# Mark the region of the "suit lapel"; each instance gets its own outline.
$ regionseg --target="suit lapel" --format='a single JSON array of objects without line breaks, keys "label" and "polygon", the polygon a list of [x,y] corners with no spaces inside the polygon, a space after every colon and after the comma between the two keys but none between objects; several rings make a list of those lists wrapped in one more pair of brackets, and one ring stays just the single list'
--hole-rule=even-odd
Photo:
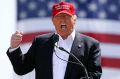
[{"label": "suit lapel", "polygon": [[46,57],[42,59],[44,59],[43,66],[44,66],[43,70],[44,74],[42,73],[44,77],[42,78],[46,79],[50,78],[48,79],[53,79],[53,60],[52,62],[53,58],[52,60],[53,56],[54,48],[54,43],[52,38],[54,34],[52,34],[52,35],[48,40],[45,45],[45,47],[48,47],[44,49],[43,50],[48,53],[44,55],[46,56],[43,57]]},{"label": "suit lapel", "polygon": [[47,67],[46,68],[48,72],[46,73],[48,74],[47,78],[52,79],[53,79],[53,60],[52,62],[53,54],[54,44],[51,44],[53,45],[49,45],[51,46],[49,51],[47,52],[51,51],[49,54],[48,59],[48,63],[49,63]]},{"label": "suit lapel", "polygon": [[76,33],[75,38],[73,42],[72,47],[70,53],[72,53],[76,56],[78,57],[80,54],[80,50],[83,46],[83,40],[81,35],[79,34],[81,33]]},{"label": "suit lapel", "polygon": [[[80,35],[80,33],[76,33],[75,38],[73,42],[72,47],[70,53],[74,53],[73,54],[78,57],[80,55],[81,51],[80,49],[83,47],[83,43],[82,38]],[[79,65],[77,65],[72,63],[68,63],[67,66],[64,79],[76,79],[77,78],[76,74],[77,76],[77,71],[75,70],[79,70],[77,68],[79,67],[75,67]],[[73,60],[75,59],[71,56],[69,56],[69,61],[76,62],[77,64],[76,60]]]}]

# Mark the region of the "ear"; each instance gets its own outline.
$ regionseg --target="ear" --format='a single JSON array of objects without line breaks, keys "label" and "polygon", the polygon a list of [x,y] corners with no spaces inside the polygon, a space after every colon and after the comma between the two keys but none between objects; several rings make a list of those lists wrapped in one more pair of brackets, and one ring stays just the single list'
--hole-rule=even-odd
[{"label": "ear", "polygon": [[55,25],[54,18],[54,17],[51,18],[53,25]]},{"label": "ear", "polygon": [[51,20],[53,21],[54,16],[53,18],[52,16]]},{"label": "ear", "polygon": [[75,15],[73,15],[74,24],[76,24],[77,16]]},{"label": "ear", "polygon": [[75,15],[73,15],[74,22],[75,21],[77,20],[77,16]]}]

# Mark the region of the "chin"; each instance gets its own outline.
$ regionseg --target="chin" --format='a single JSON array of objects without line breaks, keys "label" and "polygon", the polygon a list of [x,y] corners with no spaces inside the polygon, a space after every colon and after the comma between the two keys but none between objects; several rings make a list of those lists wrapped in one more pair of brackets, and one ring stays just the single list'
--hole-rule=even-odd
[{"label": "chin", "polygon": [[70,35],[68,34],[62,34],[59,36],[64,37],[68,37]]}]

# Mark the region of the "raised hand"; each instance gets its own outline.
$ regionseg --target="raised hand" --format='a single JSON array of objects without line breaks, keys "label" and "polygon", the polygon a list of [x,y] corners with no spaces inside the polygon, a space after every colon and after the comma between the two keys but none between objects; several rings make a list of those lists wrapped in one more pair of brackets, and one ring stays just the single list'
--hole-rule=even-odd
[{"label": "raised hand", "polygon": [[20,32],[16,31],[13,35],[12,33],[10,45],[11,48],[15,48],[19,46],[22,40],[22,36],[23,36],[22,32]]}]

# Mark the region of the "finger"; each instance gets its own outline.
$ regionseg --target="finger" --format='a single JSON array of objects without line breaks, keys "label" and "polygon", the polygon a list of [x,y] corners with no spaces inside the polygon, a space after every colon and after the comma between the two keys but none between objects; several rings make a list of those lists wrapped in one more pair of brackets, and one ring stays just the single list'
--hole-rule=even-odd
[{"label": "finger", "polygon": [[16,31],[15,34],[18,34],[19,32],[20,31]]},{"label": "finger", "polygon": [[13,38],[13,40],[21,40],[23,38],[20,37],[16,37],[18,38]]},{"label": "finger", "polygon": [[18,37],[22,37],[23,35],[19,33],[15,35]]},{"label": "finger", "polygon": [[23,35],[23,32],[20,32],[21,35]]},{"label": "finger", "polygon": [[12,40],[12,43],[16,43],[17,44],[21,42],[23,40]]},{"label": "finger", "polygon": [[19,36],[13,35],[11,39],[11,41],[21,40],[20,41],[22,40],[22,36]]},{"label": "finger", "polygon": [[13,34],[12,37],[12,39],[18,38],[22,38],[22,35],[20,34]]},{"label": "finger", "polygon": [[15,34],[17,34],[20,35],[18,34],[23,35],[23,32],[16,31]]},{"label": "finger", "polygon": [[20,37],[24,35],[20,32],[16,32],[16,33],[12,35],[15,36],[19,37],[20,35]]}]

